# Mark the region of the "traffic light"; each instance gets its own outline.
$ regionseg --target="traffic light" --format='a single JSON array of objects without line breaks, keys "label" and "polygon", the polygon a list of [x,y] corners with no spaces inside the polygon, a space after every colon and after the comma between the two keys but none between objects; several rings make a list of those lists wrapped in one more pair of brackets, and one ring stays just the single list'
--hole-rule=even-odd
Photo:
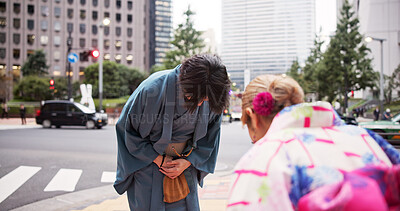
[{"label": "traffic light", "polygon": [[80,52],[79,58],[80,56],[80,61],[88,61],[88,58],[91,52],[92,51],[82,51],[84,52]]},{"label": "traffic light", "polygon": [[91,55],[93,58],[97,58],[101,55],[100,54],[99,50],[95,49],[96,50],[91,51]]},{"label": "traffic light", "polygon": [[90,56],[96,59],[100,56],[100,54],[99,50],[95,49],[96,50],[87,50],[80,53],[79,58],[80,56],[80,61],[87,61],[89,60],[89,56]]},{"label": "traffic light", "polygon": [[50,79],[49,83],[50,85],[49,89],[50,88],[51,90],[55,90],[54,89],[55,82],[54,79]]}]

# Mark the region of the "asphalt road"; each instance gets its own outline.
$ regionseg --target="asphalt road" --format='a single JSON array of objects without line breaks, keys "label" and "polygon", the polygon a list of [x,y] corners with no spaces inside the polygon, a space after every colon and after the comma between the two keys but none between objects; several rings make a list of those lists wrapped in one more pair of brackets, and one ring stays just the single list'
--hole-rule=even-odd
[{"label": "asphalt road", "polygon": [[[114,127],[108,126],[100,130],[88,130],[82,127],[76,127],[44,129],[40,128],[30,129],[0,130],[0,210],[8,210],[48,198],[72,192],[112,184],[113,179],[108,176],[115,174],[117,152],[116,139]],[[239,122],[223,123],[221,130],[221,141],[216,171],[224,171],[229,172],[244,153],[252,146],[247,134],[247,129],[243,128]],[[63,187],[69,184],[70,189]],[[61,181],[58,185],[56,177]]]}]

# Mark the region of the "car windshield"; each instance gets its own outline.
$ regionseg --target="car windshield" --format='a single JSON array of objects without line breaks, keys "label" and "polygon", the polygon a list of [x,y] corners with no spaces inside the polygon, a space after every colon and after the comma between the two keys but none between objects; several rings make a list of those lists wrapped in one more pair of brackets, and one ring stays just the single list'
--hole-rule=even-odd
[{"label": "car windshield", "polygon": [[81,110],[83,111],[81,112],[88,113],[95,113],[95,111],[90,109],[87,107],[83,105],[78,103],[74,103],[75,107],[76,106]]},{"label": "car windshield", "polygon": [[392,122],[399,122],[400,120],[400,113],[396,115],[392,118]]}]

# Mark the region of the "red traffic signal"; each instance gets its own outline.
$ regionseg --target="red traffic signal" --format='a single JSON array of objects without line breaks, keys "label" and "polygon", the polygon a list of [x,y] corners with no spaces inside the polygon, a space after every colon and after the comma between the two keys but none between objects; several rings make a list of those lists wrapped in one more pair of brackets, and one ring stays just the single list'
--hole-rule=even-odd
[{"label": "red traffic signal", "polygon": [[95,49],[97,50],[93,50],[91,53],[92,57],[97,58],[101,55],[100,54],[99,50]]},{"label": "red traffic signal", "polygon": [[55,85],[54,79],[50,79],[50,82],[49,80],[50,87],[48,87],[52,90],[54,90],[54,83]]}]

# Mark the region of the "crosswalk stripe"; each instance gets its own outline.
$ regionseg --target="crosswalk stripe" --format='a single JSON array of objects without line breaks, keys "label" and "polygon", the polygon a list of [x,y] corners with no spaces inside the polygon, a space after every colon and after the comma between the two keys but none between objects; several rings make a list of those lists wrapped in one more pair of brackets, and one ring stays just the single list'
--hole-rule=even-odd
[{"label": "crosswalk stripe", "polygon": [[25,166],[20,166],[14,170],[1,178],[0,181],[0,203],[4,200],[21,186],[34,175],[41,169],[41,167]]},{"label": "crosswalk stripe", "polygon": [[76,185],[82,173],[82,170],[78,169],[60,169],[50,182],[46,187],[44,190],[45,192],[52,191],[67,191],[71,192],[75,190]]},{"label": "crosswalk stripe", "polygon": [[116,176],[116,172],[108,172],[106,171],[102,173],[101,182],[104,183],[113,183],[115,180]]}]

